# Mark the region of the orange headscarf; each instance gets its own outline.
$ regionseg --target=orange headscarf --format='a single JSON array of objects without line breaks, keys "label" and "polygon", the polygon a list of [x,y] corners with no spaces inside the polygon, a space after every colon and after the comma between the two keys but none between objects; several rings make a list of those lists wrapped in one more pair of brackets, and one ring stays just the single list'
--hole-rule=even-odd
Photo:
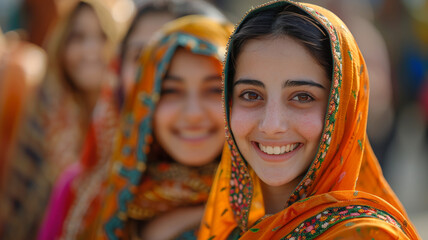
[{"label": "orange headscarf", "polygon": [[232,80],[228,74],[233,66],[228,53],[225,64],[224,77],[224,101],[227,126],[227,142],[206,209],[199,236],[199,240],[226,239],[230,237],[234,239],[312,239],[318,237],[325,239],[336,239],[336,237],[364,238],[373,237],[377,239],[417,239],[418,235],[409,220],[401,204],[385,180],[375,156],[367,139],[366,128],[368,105],[369,82],[364,60],[352,35],[342,21],[331,12],[318,6],[290,1],[272,1],[252,10],[245,16],[235,32],[245,25],[246,20],[263,11],[274,8],[282,9],[290,5],[294,5],[323,26],[329,36],[333,62],[333,75],[322,135],[316,155],[303,178],[285,204],[284,210],[271,216],[265,216],[259,178],[242,157],[237,146],[230,128],[230,97],[233,89],[228,89],[228,82]]}]

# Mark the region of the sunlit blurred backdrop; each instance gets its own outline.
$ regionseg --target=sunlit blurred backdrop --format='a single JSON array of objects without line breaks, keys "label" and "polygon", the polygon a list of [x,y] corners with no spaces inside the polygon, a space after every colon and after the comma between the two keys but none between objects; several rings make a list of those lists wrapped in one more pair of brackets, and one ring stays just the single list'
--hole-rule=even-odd
[{"label": "sunlit blurred backdrop", "polygon": [[[422,237],[428,239],[428,228],[425,227],[428,222],[428,75],[428,0],[314,0],[310,2],[319,4],[333,11],[347,24],[359,44],[367,63],[371,82],[370,107],[368,125],[368,131],[371,143],[380,162],[385,176],[405,206]],[[9,39],[18,38],[42,47],[49,28],[61,15],[61,5],[66,5],[71,0],[0,0],[0,72],[2,68],[2,44]],[[261,0],[210,0],[224,12],[232,22],[238,22],[247,10],[265,2]],[[136,6],[145,0],[134,0],[135,5],[126,0],[105,0],[114,9],[113,16],[118,23],[123,22],[124,26],[133,14]],[[27,65],[43,64],[44,56],[37,49],[33,55],[33,63]]]}]

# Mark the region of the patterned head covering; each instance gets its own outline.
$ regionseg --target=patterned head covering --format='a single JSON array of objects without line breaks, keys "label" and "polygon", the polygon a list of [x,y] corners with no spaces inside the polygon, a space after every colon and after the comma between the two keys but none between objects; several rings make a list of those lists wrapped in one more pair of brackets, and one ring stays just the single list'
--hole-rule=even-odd
[{"label": "patterned head covering", "polygon": [[408,219],[402,206],[383,177],[377,160],[367,139],[366,128],[368,105],[369,82],[364,60],[352,35],[342,21],[331,12],[318,6],[290,1],[273,1],[250,10],[237,27],[235,33],[245,26],[247,20],[264,11],[271,9],[283,9],[290,5],[296,6],[321,25],[328,34],[332,51],[333,71],[329,98],[324,121],[324,126],[317,152],[306,173],[284,206],[284,210],[271,216],[265,216],[259,178],[246,162],[236,144],[230,124],[231,97],[233,90],[231,86],[234,65],[230,60],[232,42],[230,42],[224,70],[224,106],[226,117],[227,141],[206,209],[200,232],[199,239],[225,239],[231,235],[245,239],[296,239],[300,237],[311,239],[325,233],[332,227],[350,227],[331,232],[327,239],[334,239],[335,233],[353,234],[370,228],[358,228],[359,220],[368,221],[366,226],[377,227],[376,234],[385,232],[414,239],[417,235]]},{"label": "patterned head covering", "polygon": [[[227,42],[232,29],[230,24],[209,18],[195,15],[181,18],[169,23],[162,28],[144,51],[140,61],[141,66],[137,83],[127,101],[123,112],[113,158],[113,166],[111,171],[104,201],[101,222],[102,229],[98,232],[97,238],[116,239],[123,236],[126,220],[130,218],[145,220],[176,207],[204,203],[207,199],[214,172],[215,166],[210,165],[197,168],[189,167],[162,159],[149,159],[149,150],[154,151],[151,145],[153,138],[153,115],[160,96],[161,84],[174,54],[178,48],[183,48],[195,54],[209,56],[221,62],[223,58]],[[158,190],[169,183],[179,185],[181,190],[189,193],[188,197],[171,199],[167,191]]]}]

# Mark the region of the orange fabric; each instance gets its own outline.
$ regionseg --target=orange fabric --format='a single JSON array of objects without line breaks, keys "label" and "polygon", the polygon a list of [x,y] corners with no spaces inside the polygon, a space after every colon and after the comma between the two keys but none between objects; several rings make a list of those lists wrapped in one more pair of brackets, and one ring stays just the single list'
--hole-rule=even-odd
[{"label": "orange fabric", "polygon": [[[230,108],[228,101],[224,101],[226,113],[227,129],[227,141],[219,169],[207,205],[199,236],[199,240],[226,239],[236,228],[242,233],[240,239],[296,239],[300,237],[326,239],[357,236],[359,232],[364,235],[363,239],[382,236],[386,239],[419,239],[415,229],[410,222],[403,207],[385,180],[366,135],[366,126],[368,107],[369,80],[364,60],[352,35],[342,21],[329,11],[318,6],[290,1],[275,1],[263,5],[250,11],[235,31],[245,24],[245,20],[267,8],[283,8],[288,5],[296,5],[323,26],[329,34],[331,44],[334,67],[329,101],[322,135],[317,153],[307,172],[285,205],[285,209],[271,216],[264,216],[263,200],[258,178],[239,153],[229,124]],[[225,99],[229,99],[232,89],[227,89],[229,67],[233,67],[228,55],[225,64]]]}]

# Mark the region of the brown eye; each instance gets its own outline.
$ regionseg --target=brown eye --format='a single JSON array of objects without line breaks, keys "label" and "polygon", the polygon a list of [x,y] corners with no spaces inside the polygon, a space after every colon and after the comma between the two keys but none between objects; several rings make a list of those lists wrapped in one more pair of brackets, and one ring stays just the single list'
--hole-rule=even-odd
[{"label": "brown eye", "polygon": [[301,93],[292,98],[292,100],[297,101],[301,103],[308,103],[313,101],[315,99],[309,95],[305,93]]},{"label": "brown eye", "polygon": [[240,95],[241,98],[245,100],[250,101],[260,100],[263,98],[260,95],[254,92],[244,92],[244,93]]}]

